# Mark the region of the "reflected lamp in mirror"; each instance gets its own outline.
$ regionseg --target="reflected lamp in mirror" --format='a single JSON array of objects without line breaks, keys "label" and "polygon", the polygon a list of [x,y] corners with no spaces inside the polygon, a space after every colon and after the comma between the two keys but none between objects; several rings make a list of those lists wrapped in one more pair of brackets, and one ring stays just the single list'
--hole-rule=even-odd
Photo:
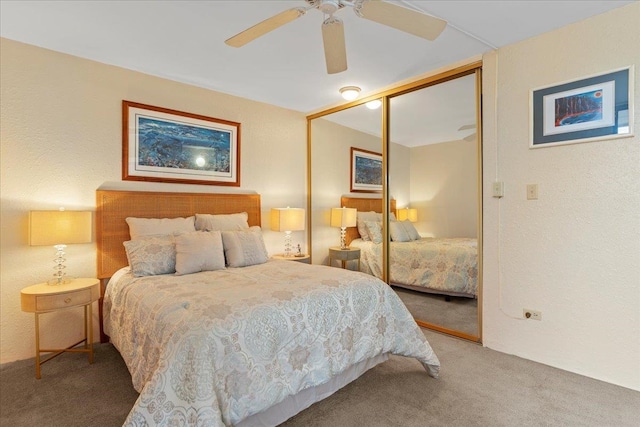
[{"label": "reflected lamp in mirror", "polygon": [[271,231],[285,232],[285,244],[284,257],[292,257],[291,232],[294,231],[301,231],[305,229],[305,210],[301,208],[271,208]]},{"label": "reflected lamp in mirror", "polygon": [[55,211],[30,211],[29,216],[29,244],[32,246],[53,245],[56,250],[53,279],[46,282],[51,285],[58,285],[67,283],[74,278],[65,275],[65,249],[68,244],[75,244],[90,243],[92,239],[92,213],[88,211],[67,211],[62,209]]},{"label": "reflected lamp in mirror", "polygon": [[341,249],[346,249],[350,248],[346,244],[346,228],[356,226],[357,220],[357,209],[351,208],[341,207],[343,208],[332,208],[331,213],[330,225],[333,227],[339,227],[341,230],[341,238],[340,245]]},{"label": "reflected lamp in mirror", "polygon": [[397,210],[397,217],[398,221],[403,221],[408,220],[411,222],[417,222],[418,218],[418,212],[416,208],[411,208],[407,207],[407,208]]}]

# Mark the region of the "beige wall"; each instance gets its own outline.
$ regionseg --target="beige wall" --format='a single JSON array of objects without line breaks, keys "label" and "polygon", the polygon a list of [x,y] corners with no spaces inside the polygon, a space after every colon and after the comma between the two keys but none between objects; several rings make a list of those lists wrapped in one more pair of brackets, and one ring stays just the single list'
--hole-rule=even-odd
[{"label": "beige wall", "polygon": [[[271,207],[306,207],[306,122],[304,114],[162,79],[2,39],[0,48],[1,58],[1,186],[0,363],[34,356],[34,315],[20,312],[20,289],[47,280],[53,271],[53,248],[27,246],[27,217],[30,209],[95,209],[95,191],[98,187],[199,192],[256,192],[262,195],[262,223],[267,229],[264,234],[269,252],[282,252],[283,235],[268,231],[268,214]],[[204,185],[180,185],[121,182],[121,103],[123,99],[224,119],[241,123],[241,187],[229,188]],[[66,346],[81,336],[81,309],[42,316],[42,334],[45,346]],[[95,244],[68,246],[67,273],[80,277],[96,277],[96,251]],[[306,248],[306,233],[294,232],[293,242]]]},{"label": "beige wall", "polygon": [[477,237],[478,211],[477,185],[478,177],[477,142],[459,140],[411,148],[410,155],[410,207],[418,209],[418,221],[415,226],[423,236],[436,237]]},{"label": "beige wall", "polygon": [[[501,49],[484,57],[483,77],[484,169],[484,235],[483,340],[487,347],[640,391],[640,137],[640,2]],[[633,78],[635,89],[634,137],[544,148],[529,149],[529,96],[532,89],[608,71],[635,64]],[[505,182],[505,197],[500,199],[491,198],[491,183],[497,179]],[[539,200],[527,202],[525,188],[530,182],[539,184]],[[523,307],[542,311],[542,321],[523,320]]]}]

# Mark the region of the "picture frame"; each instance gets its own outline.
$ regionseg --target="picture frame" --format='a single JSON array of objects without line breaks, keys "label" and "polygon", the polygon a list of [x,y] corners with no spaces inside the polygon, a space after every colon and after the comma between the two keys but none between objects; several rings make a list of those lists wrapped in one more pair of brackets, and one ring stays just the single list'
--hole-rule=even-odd
[{"label": "picture frame", "polygon": [[350,192],[360,192],[375,193],[382,192],[382,157],[381,153],[377,153],[372,151],[351,147],[351,165],[350,169],[351,175],[351,181]]},{"label": "picture frame", "polygon": [[595,75],[576,80],[531,90],[530,141],[529,148],[535,148],[578,143],[633,136],[633,65],[601,74]]},{"label": "picture frame", "polygon": [[122,105],[123,140],[122,179],[127,180],[215,185],[220,186],[240,186],[240,123],[159,107],[123,100]]}]

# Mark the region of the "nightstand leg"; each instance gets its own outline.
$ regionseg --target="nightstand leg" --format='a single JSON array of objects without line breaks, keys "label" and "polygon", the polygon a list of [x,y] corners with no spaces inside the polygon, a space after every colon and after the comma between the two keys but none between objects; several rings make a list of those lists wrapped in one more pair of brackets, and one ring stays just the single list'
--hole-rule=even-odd
[{"label": "nightstand leg", "polygon": [[35,313],[35,336],[36,352],[35,361],[36,375],[36,379],[40,379],[41,377],[40,364],[41,366],[40,359],[40,351],[39,328],[39,317],[38,313]]},{"label": "nightstand leg", "polygon": [[[93,362],[93,338],[92,315],[92,305],[90,302],[85,308],[85,339],[86,337],[85,346],[86,349],[88,345],[89,353],[89,363],[92,364]],[[88,319],[86,318],[88,313]]]}]

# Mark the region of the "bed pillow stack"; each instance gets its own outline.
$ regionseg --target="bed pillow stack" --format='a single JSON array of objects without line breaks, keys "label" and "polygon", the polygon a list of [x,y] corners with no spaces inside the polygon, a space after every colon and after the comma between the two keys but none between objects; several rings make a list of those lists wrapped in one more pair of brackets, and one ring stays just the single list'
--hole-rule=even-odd
[{"label": "bed pillow stack", "polygon": [[398,221],[390,222],[390,236],[392,241],[399,242],[406,242],[415,240],[419,240],[421,237],[413,225],[408,219],[404,221]]},{"label": "bed pillow stack", "polygon": [[[372,241],[375,243],[381,243],[382,239],[382,213],[377,213],[373,211],[368,212],[357,212],[357,226],[361,239],[367,241]],[[396,219],[394,213],[390,213],[390,221],[394,222]]]},{"label": "bed pillow stack", "polygon": [[199,214],[186,218],[125,218],[129,228],[131,240],[124,243],[131,271],[136,276],[145,276],[174,273],[179,275],[223,269],[227,266],[232,267],[242,267],[267,262],[268,255],[260,227],[249,227],[247,212],[234,214]]}]

